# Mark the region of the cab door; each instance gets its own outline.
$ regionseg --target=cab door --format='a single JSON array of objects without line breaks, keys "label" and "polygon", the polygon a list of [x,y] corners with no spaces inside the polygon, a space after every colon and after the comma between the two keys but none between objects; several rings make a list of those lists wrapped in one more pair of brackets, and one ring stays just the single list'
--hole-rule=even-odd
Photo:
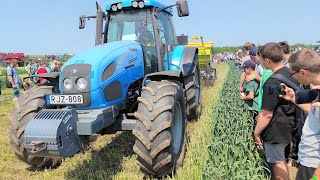
[{"label": "cab door", "polygon": [[169,65],[172,59],[174,47],[177,45],[177,40],[175,34],[174,28],[172,22],[172,15],[164,11],[162,11],[157,14],[157,24],[158,30],[160,37],[160,48],[162,60],[163,68],[165,71],[169,70]]}]

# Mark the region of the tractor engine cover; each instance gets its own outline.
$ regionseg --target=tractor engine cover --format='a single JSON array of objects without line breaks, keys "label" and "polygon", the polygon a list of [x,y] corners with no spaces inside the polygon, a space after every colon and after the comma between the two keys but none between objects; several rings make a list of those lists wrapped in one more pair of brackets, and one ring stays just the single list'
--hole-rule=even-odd
[{"label": "tractor engine cover", "polygon": [[36,157],[66,158],[71,156],[75,154],[81,150],[81,146],[80,139],[77,133],[77,128],[76,123],[78,119],[77,113],[75,110],[59,109],[44,109],[37,113],[36,115],[27,125],[24,136],[24,145],[27,151]]}]

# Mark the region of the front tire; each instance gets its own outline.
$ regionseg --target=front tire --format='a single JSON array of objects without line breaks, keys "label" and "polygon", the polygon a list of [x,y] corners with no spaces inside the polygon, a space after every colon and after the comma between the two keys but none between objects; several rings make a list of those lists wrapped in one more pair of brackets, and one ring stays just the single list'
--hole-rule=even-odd
[{"label": "front tire", "polygon": [[38,168],[53,167],[57,166],[61,162],[60,158],[55,159],[43,157],[34,157],[25,149],[23,144],[24,140],[24,135],[25,129],[27,125],[30,121],[41,109],[45,108],[46,104],[44,97],[53,93],[51,86],[35,86],[24,92],[17,101],[13,101],[15,106],[11,114],[10,119],[10,127],[9,131],[10,137],[10,144],[16,155],[19,159],[29,164],[37,166]]},{"label": "front tire", "polygon": [[160,177],[170,174],[176,171],[176,169],[182,166],[185,154],[186,132],[186,102],[182,83],[165,80],[158,82],[152,81],[142,88],[142,93],[140,98],[138,98],[139,103],[137,112],[133,113],[138,120],[132,134],[136,137],[135,144],[133,148],[134,152],[138,155],[137,162],[139,164],[141,171],[149,175]]}]

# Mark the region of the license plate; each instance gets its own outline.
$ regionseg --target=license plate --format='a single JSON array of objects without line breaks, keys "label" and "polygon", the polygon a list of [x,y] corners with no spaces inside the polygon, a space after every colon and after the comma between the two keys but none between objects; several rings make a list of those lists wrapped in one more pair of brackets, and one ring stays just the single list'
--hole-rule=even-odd
[{"label": "license plate", "polygon": [[47,104],[55,104],[59,105],[61,104],[68,105],[72,105],[83,104],[83,95],[48,95],[47,94],[46,99]]}]

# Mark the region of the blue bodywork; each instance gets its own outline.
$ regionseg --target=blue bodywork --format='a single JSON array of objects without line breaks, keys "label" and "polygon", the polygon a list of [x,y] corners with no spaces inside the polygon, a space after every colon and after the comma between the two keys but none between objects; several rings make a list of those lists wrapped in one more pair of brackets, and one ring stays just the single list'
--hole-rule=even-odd
[{"label": "blue bodywork", "polygon": [[169,70],[180,70],[180,67],[183,55],[185,48],[185,46],[176,46],[173,53],[172,59],[170,65]]},{"label": "blue bodywork", "polygon": [[[144,62],[142,50],[141,46],[138,42],[134,41],[116,41],[118,42],[113,42],[94,47],[87,50],[72,57],[69,61],[65,63],[64,67],[73,64],[88,64],[92,65],[91,77],[90,81],[90,90],[91,104],[89,107],[81,108],[82,109],[95,109],[102,108],[116,104],[125,100],[128,91],[128,87],[134,82],[144,77]],[[121,82],[122,90],[122,97],[113,101],[107,101],[104,96],[104,90],[106,86],[117,80]],[[111,77],[102,82],[102,75],[107,66],[115,61],[116,67],[115,73]],[[62,81],[62,73],[60,76],[60,92],[62,92]],[[126,69],[126,67],[131,65],[132,67]]]},{"label": "blue bodywork", "polygon": [[[107,11],[111,11],[111,7],[114,3],[115,4],[121,3],[123,8],[132,7],[132,4],[133,0],[125,0],[119,1],[116,0],[112,1],[112,3],[108,4],[107,3],[106,10]],[[152,0],[144,0],[144,5],[148,7],[148,6],[153,7],[162,8],[166,7],[165,5],[158,1]],[[170,9],[168,8],[165,10],[169,13],[172,13]]]}]

